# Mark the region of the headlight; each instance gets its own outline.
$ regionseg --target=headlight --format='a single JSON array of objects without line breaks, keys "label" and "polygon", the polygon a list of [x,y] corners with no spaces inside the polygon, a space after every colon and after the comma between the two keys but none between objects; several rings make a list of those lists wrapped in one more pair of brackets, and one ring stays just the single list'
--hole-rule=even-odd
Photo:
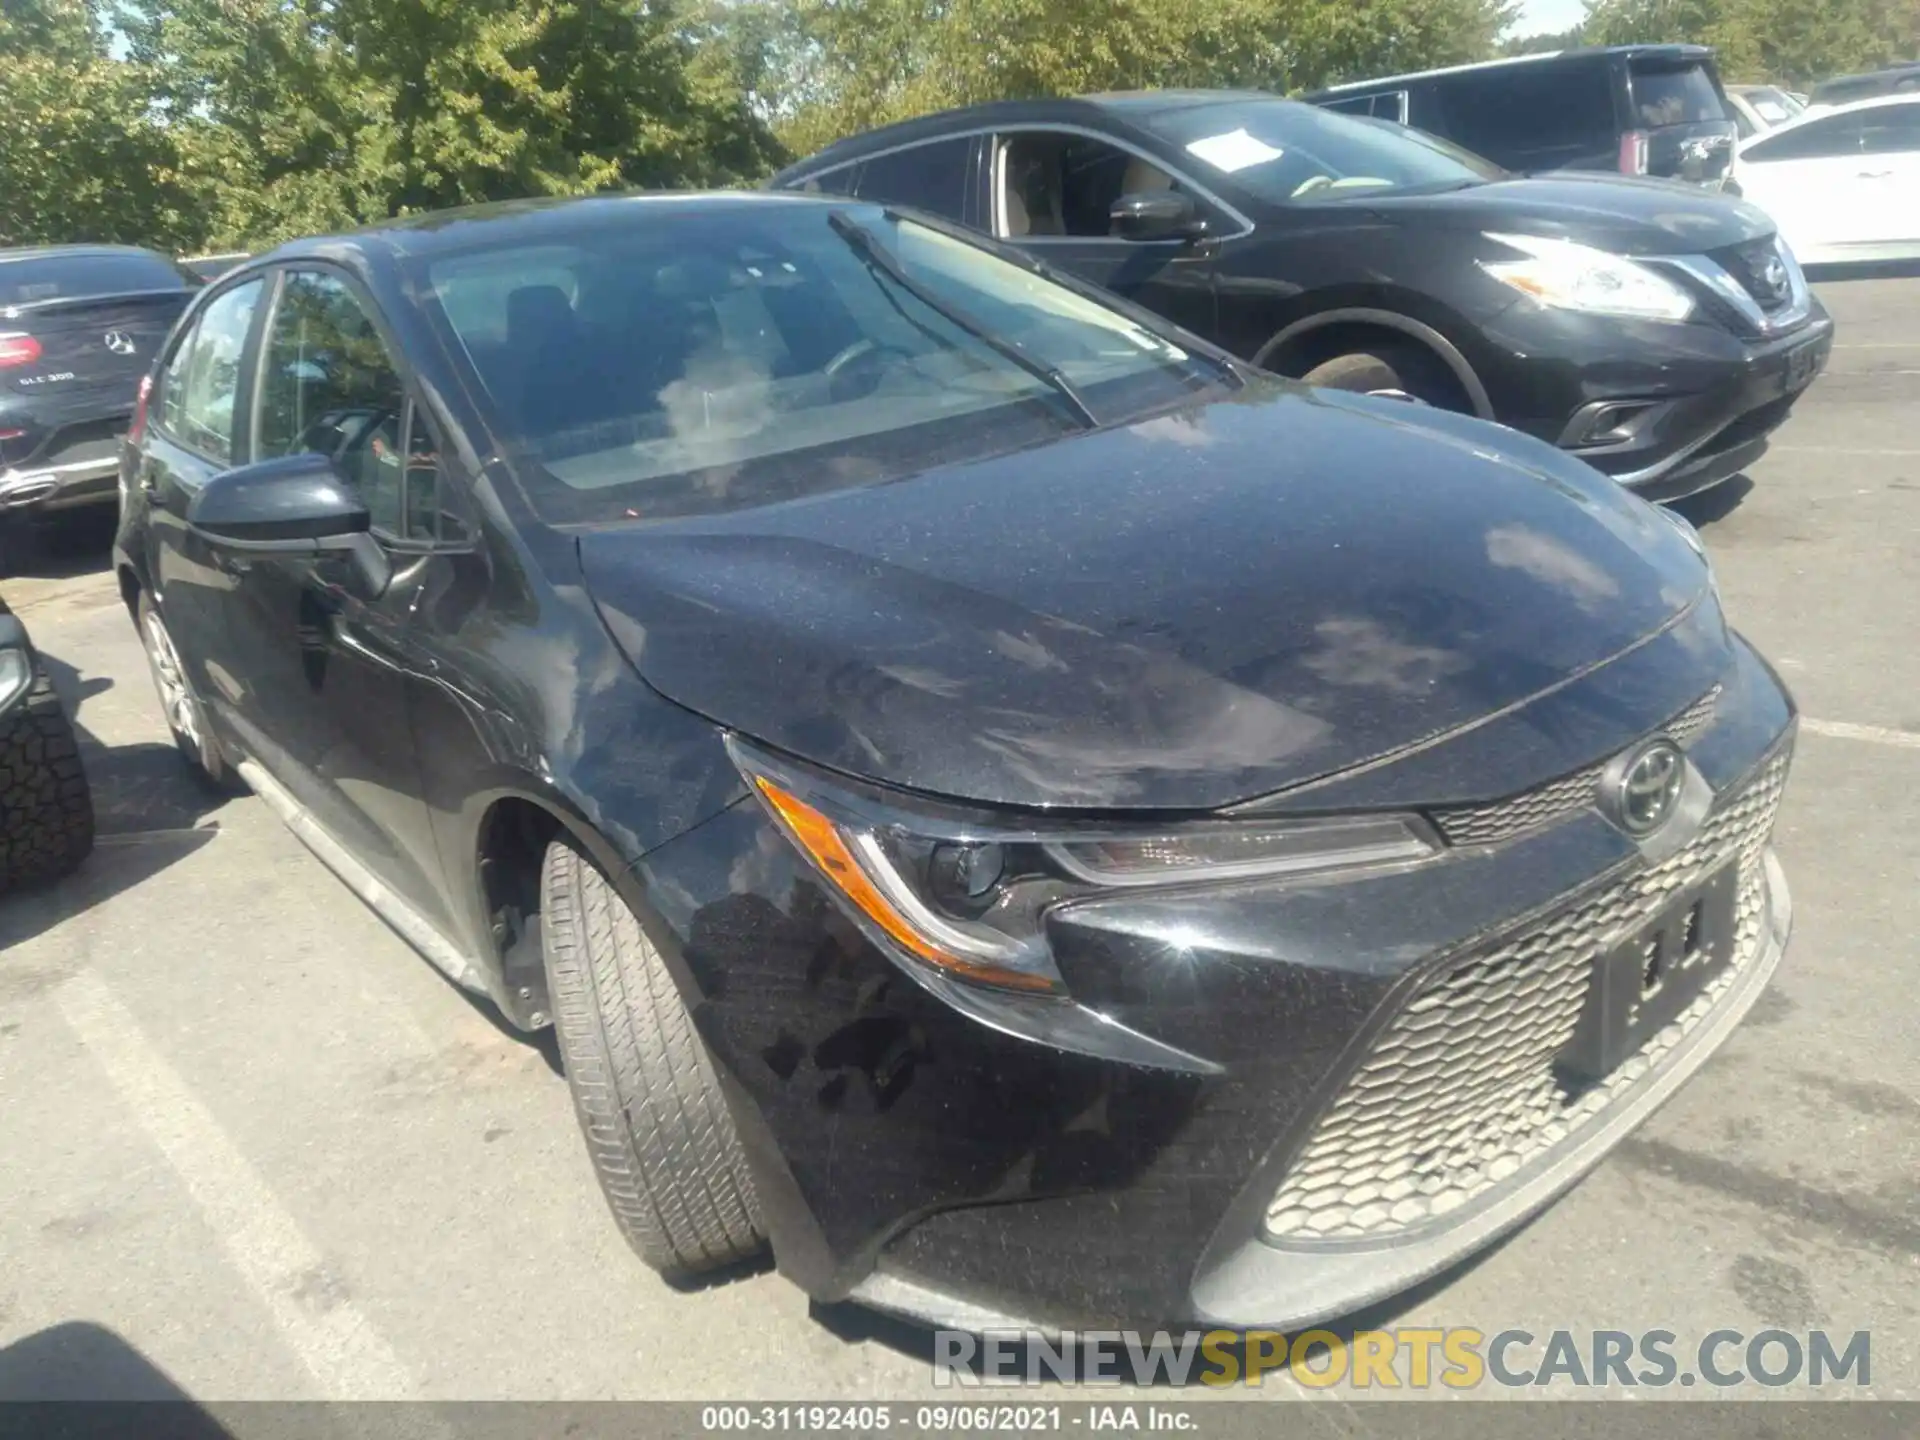
[{"label": "headlight", "polygon": [[25,694],[32,682],[32,664],[25,650],[9,648],[0,650],[0,714],[6,713],[19,698]]},{"label": "headlight", "polygon": [[1045,939],[1045,916],[1057,905],[1122,888],[1296,876],[1403,863],[1429,857],[1439,848],[1422,820],[1393,816],[1297,820],[1212,821],[1151,827],[1013,820],[831,780],[769,757],[733,738],[729,750],[761,801],[870,936],[907,963],[980,985],[1047,995],[1065,990]]},{"label": "headlight", "polygon": [[1674,322],[1686,320],[1694,311],[1694,298],[1677,283],[1633,260],[1567,240],[1488,232],[1486,238],[1521,252],[1527,259],[1479,262],[1486,273],[1544,305],[1588,313]]}]

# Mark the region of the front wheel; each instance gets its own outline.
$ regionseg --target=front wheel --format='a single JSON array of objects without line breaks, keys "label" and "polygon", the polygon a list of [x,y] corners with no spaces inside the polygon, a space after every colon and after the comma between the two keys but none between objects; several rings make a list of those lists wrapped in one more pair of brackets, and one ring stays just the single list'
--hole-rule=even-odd
[{"label": "front wheel", "polygon": [[1382,345],[1372,349],[1339,355],[1321,362],[1301,377],[1304,383],[1321,388],[1360,393],[1453,410],[1469,410],[1459,382],[1438,358],[1410,346]]},{"label": "front wheel", "polygon": [[764,1247],[765,1237],[745,1157],[711,1061],[660,955],[597,865],[564,836],[550,844],[543,863],[540,931],[553,1014],[568,1082],[597,1177],[624,1237],[648,1264],[670,1277],[690,1276],[751,1257]]},{"label": "front wheel", "polygon": [[205,709],[189,682],[164,619],[148,593],[141,591],[137,607],[137,627],[172,740],[198,779],[213,789],[227,789],[234,784],[231,770],[213,737]]},{"label": "front wheel", "polygon": [[43,885],[73,872],[92,850],[95,833],[95,815],[75,733],[44,671],[36,666],[28,691],[0,720],[0,895],[21,887]]}]

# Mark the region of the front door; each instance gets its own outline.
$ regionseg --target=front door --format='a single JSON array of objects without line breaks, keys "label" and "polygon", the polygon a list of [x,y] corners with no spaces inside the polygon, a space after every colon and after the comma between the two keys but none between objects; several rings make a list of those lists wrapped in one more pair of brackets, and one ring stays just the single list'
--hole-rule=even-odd
[{"label": "front door", "polygon": [[1123,194],[1185,190],[1217,236],[1233,227],[1231,222],[1157,163],[1137,152],[1080,132],[1036,129],[1004,133],[997,138],[991,171],[995,233],[1047,263],[1121,295],[1204,337],[1214,336],[1217,318],[1211,242],[1188,239],[1137,241],[1115,235],[1110,209]]},{"label": "front door", "polygon": [[337,840],[427,919],[448,929],[440,864],[421,789],[408,692],[428,668],[411,642],[413,606],[445,560],[416,530],[431,520],[436,446],[361,295],[344,276],[328,270],[299,268],[287,271],[259,343],[251,454],[256,461],[303,452],[326,453],[368,506],[374,536],[389,552],[394,576],[382,595],[368,595],[344,559],[270,554],[229,555],[227,563],[240,576],[224,613],[227,643],[244,683],[238,694],[222,695],[243,747]]},{"label": "front door", "polygon": [[147,507],[145,559],[155,601],[191,688],[215,707],[215,725],[222,719],[216,702],[239,687],[225,646],[224,615],[237,578],[225,558],[185,526],[186,508],[207,482],[230,467],[246,442],[244,420],[248,408],[243,361],[266,285],[256,276],[209,297],[167,353],[149,402],[146,428],[130,476],[137,491],[127,502]]}]

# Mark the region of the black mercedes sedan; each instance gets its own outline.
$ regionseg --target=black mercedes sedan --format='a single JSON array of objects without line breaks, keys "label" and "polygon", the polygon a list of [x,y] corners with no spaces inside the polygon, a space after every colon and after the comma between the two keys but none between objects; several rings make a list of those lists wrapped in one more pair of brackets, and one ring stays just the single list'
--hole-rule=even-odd
[{"label": "black mercedes sedan", "polygon": [[120,443],[135,407],[136,390],[170,328],[201,282],[168,258],[150,250],[122,246],[69,245],[0,250],[0,575],[29,550],[33,531],[53,521],[89,510],[110,512],[117,499]]},{"label": "black mercedes sedan", "polygon": [[1385,120],[1348,116],[1254,92],[1145,92],[987,105],[917,119],[840,142],[775,176],[773,185],[918,208],[986,231],[1145,306],[1252,363],[1319,386],[1393,395],[1501,422],[1567,450],[1649,498],[1669,499],[1700,491],[1749,467],[1828,360],[1833,326],[1770,219],[1757,208],[1677,182],[1586,174],[1521,179],[1436,137]]},{"label": "black mercedes sedan", "polygon": [[1258,371],[965,229],[856,202],[769,193],[602,198],[453,212],[274,250],[209,286],[164,352],[129,457],[116,567],[178,744],[207,776],[244,779],[348,885],[437,966],[527,1030],[554,1025],[583,1131],[614,1217],[645,1260],[684,1275],[770,1249],[810,1294],[968,1326],[1108,1320],[1283,1324],[1344,1312],[1433,1273],[1516,1225],[1576,1179],[1704,1062],[1766,986],[1788,936],[1788,894],[1768,843],[1795,736],[1795,708],[1768,665],[1728,627],[1697,535],[1550,445],[1450,412],[1310,389]]}]

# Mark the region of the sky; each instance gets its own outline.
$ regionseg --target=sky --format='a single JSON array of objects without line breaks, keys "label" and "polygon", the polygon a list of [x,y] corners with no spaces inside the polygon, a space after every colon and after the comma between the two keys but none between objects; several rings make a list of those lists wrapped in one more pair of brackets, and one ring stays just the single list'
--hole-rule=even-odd
[{"label": "sky", "polygon": [[1523,0],[1520,18],[1514,28],[1514,33],[1522,35],[1559,32],[1569,29],[1583,20],[1586,8],[1585,0]]}]

